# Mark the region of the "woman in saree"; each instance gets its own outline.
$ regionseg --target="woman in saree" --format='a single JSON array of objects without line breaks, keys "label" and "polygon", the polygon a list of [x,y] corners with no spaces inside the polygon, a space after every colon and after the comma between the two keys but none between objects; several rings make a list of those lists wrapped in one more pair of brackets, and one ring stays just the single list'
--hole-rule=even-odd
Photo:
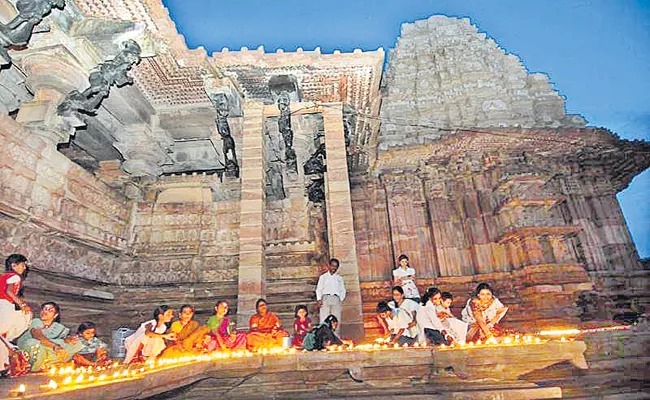
[{"label": "woman in saree", "polygon": [[21,350],[26,351],[29,355],[32,373],[47,369],[53,364],[57,363],[70,361],[84,346],[75,337],[68,337],[70,330],[60,323],[60,308],[55,302],[46,302],[41,305],[40,318],[33,319],[28,329],[16,342]]},{"label": "woman in saree", "polygon": [[176,333],[176,340],[170,343],[161,354],[161,357],[165,357],[169,358],[178,357],[195,351],[197,346],[201,344],[205,335],[209,332],[206,326],[201,327],[199,322],[193,319],[195,312],[193,306],[186,304],[181,307],[179,314],[179,319],[172,323],[170,329],[170,333]]},{"label": "woman in saree", "polygon": [[461,314],[462,320],[468,324],[468,328],[466,341],[470,342],[478,340],[485,340],[498,335],[497,325],[508,310],[494,295],[492,287],[487,283],[480,283],[474,293],[469,299]]},{"label": "woman in saree", "polygon": [[281,321],[275,313],[269,312],[267,302],[263,299],[259,299],[256,303],[256,309],[257,313],[250,318],[249,325],[250,331],[247,335],[247,348],[252,351],[258,349],[263,348],[282,347],[283,338],[289,336],[288,332],[281,328]]},{"label": "woman in saree", "polygon": [[229,310],[229,306],[227,302],[223,300],[217,303],[215,307],[215,315],[211,316],[207,322],[207,326],[213,336],[216,343],[215,348],[219,350],[230,350],[246,348],[247,342],[247,335],[242,332],[235,332],[227,316]]}]

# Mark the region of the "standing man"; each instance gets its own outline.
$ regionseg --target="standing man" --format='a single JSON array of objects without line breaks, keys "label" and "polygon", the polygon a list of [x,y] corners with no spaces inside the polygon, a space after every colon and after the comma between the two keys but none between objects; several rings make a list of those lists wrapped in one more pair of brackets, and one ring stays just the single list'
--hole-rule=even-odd
[{"label": "standing man", "polygon": [[[336,273],[340,264],[338,259],[332,257],[329,262],[328,271],[322,274],[319,278],[316,290],[317,301],[316,305],[320,310],[320,320],[322,325],[329,315],[333,315],[338,319],[340,328],[341,322],[341,306],[346,296],[346,291],[343,278]],[[338,333],[339,328],[335,329]]]}]

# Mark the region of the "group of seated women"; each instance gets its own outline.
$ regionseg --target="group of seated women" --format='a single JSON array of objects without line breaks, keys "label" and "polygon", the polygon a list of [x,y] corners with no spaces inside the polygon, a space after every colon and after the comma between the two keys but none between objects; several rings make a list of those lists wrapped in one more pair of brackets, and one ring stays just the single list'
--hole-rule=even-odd
[{"label": "group of seated women", "polygon": [[89,321],[80,324],[76,332],[71,334],[70,330],[61,323],[61,311],[59,305],[54,302],[43,303],[40,307],[38,317],[34,317],[34,313],[22,297],[23,283],[28,271],[27,258],[20,254],[12,254],[5,261],[5,273],[0,276],[0,376],[24,374],[28,371],[41,371],[56,363],[73,361],[79,365],[87,366],[108,363],[107,345],[97,338],[95,324]]},{"label": "group of seated women", "polygon": [[[337,317],[330,315],[319,326],[313,326],[306,305],[296,306],[292,343],[277,314],[269,311],[267,302],[260,298],[256,304],[256,312],[250,319],[248,332],[236,331],[228,316],[229,304],[222,300],[214,306],[214,313],[204,325],[194,319],[194,308],[190,305],[182,305],[175,321],[175,311],[165,304],[154,310],[152,319],[142,323],[134,333],[125,339],[126,356],[124,362],[129,363],[159,357],[174,357],[185,354],[225,350],[247,349],[251,351],[291,345],[309,350],[320,350],[329,345],[339,345],[344,343],[335,333],[338,325]],[[0,276],[0,375],[10,373],[14,375],[30,371],[42,371],[57,363],[73,361],[80,366],[102,365],[109,362],[106,344],[97,338],[95,323],[88,321],[80,324],[75,334],[62,324],[60,307],[54,302],[47,302],[41,305],[38,318],[34,318],[31,309],[20,295],[27,272],[27,259],[21,254],[12,254],[5,260],[5,273]],[[453,295],[431,287],[421,298],[414,283],[414,270],[410,267],[406,256],[400,256],[400,265],[393,273],[397,285],[392,290],[393,301],[381,302],[377,305],[378,320],[389,341],[400,344],[427,343],[437,345],[489,339],[497,333],[497,325],[508,309],[494,296],[492,288],[486,283],[480,283],[462,311],[462,320],[455,318],[451,311]],[[401,284],[407,288],[407,297]]]},{"label": "group of seated women", "polygon": [[447,345],[454,343],[462,344],[482,340],[487,340],[492,337],[498,335],[498,325],[508,309],[496,298],[490,285],[486,283],[480,283],[461,312],[461,319],[456,318],[451,311],[454,296],[448,292],[442,292],[437,288],[429,288],[421,298],[419,302],[405,297],[403,288],[399,285],[392,288],[393,301],[383,301],[377,304],[377,311],[379,324],[386,337],[387,341],[401,345],[407,344],[411,345],[417,341],[422,344]]},{"label": "group of seated women", "polygon": [[323,325],[315,328],[312,327],[306,306],[297,306],[296,310],[292,343],[282,343],[291,336],[282,326],[280,319],[275,313],[269,311],[267,302],[260,298],[256,303],[256,313],[250,318],[248,332],[235,331],[235,322],[230,321],[228,317],[229,305],[227,301],[220,301],[215,305],[214,313],[204,326],[194,319],[194,308],[190,305],[183,305],[179,310],[178,319],[174,321],[174,310],[168,306],[164,305],[154,309],[153,319],[142,323],[136,331],[125,339],[126,356],[123,362],[128,363],[139,362],[158,357],[173,357],[195,353],[203,353],[218,350],[232,350],[245,349],[252,351],[281,347],[290,344],[300,348],[306,335],[314,329],[314,343],[309,350],[321,349],[330,344],[342,344],[342,342],[334,333],[338,323],[336,317],[330,315]]}]

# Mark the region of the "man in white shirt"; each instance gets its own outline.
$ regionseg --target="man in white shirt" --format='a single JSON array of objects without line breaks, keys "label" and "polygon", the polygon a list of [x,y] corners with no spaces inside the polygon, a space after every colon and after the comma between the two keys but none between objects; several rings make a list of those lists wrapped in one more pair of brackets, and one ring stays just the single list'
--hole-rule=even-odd
[{"label": "man in white shirt", "polygon": [[322,324],[329,315],[333,315],[338,319],[340,327],[341,321],[341,306],[346,296],[346,291],[343,278],[337,273],[340,263],[336,258],[331,258],[329,264],[328,271],[322,274],[319,278],[316,290],[317,301],[316,305],[320,310],[320,320]]}]

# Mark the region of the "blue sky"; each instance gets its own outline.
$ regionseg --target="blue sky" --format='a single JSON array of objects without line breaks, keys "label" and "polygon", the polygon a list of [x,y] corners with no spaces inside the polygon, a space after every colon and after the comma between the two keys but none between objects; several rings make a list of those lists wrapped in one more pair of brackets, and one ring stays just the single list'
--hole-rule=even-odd
[{"label": "blue sky", "polygon": [[[566,105],[568,113],[580,113],[589,121],[589,125],[606,127],[626,139],[650,139],[650,0],[372,0],[331,0],[322,2],[251,0],[163,0],[179,30],[185,37],[189,48],[203,46],[211,53],[225,47],[236,49],[245,46],[252,49],[263,45],[268,52],[281,48],[290,52],[299,47],[310,50],[318,46],[326,53],[336,50],[351,51],[357,48],[372,50],[382,47],[387,50],[393,47],[399,35],[401,23],[422,19],[434,14],[468,17],[507,51],[520,57],[529,71],[547,73],[558,91],[567,98]],[[650,169],[635,178],[630,187],[618,195],[627,222],[641,257],[650,257]]]}]

